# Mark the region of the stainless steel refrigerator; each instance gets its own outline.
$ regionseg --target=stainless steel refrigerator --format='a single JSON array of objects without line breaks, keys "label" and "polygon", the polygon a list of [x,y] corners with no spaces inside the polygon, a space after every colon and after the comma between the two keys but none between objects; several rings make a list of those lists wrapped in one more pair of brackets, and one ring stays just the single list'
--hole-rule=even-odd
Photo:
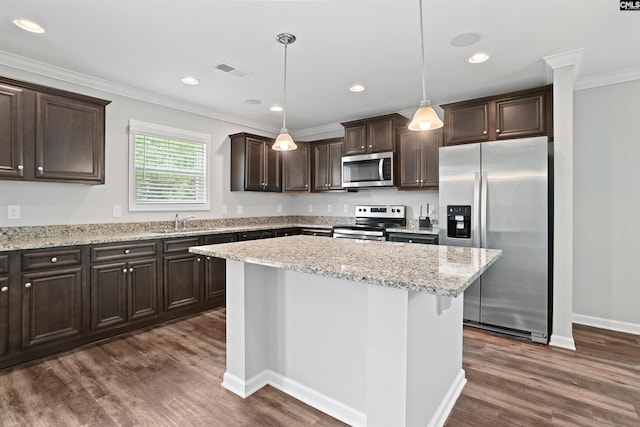
[{"label": "stainless steel refrigerator", "polygon": [[552,188],[549,184],[549,173],[552,163],[549,159],[549,144],[546,137],[540,137],[442,147],[439,152],[439,169],[440,245],[494,248],[503,250],[502,257],[464,292],[464,318],[465,324],[527,338],[533,341],[547,343],[550,329],[551,292],[550,277],[551,269],[549,203]]}]

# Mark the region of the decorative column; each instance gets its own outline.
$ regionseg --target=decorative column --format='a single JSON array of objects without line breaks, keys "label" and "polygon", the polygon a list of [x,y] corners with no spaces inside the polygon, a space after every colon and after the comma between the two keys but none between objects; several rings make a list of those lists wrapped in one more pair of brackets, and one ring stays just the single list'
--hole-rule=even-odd
[{"label": "decorative column", "polygon": [[577,69],[584,49],[580,49],[543,57],[548,66],[553,70],[553,101],[554,141],[553,145],[554,167],[554,230],[553,249],[554,253],[553,274],[553,325],[549,345],[575,350],[575,345],[572,333],[573,301],[573,88]]}]

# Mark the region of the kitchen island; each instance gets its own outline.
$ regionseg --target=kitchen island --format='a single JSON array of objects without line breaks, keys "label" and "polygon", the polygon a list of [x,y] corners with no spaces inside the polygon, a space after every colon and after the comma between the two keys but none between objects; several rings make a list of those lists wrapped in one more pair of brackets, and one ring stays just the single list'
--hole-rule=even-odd
[{"label": "kitchen island", "polygon": [[466,381],[462,367],[462,292],[501,255],[499,250],[363,241],[305,236],[293,236],[274,239],[193,247],[190,252],[227,259],[227,366],[222,385],[244,398],[268,384],[281,390],[351,425],[443,425]]}]

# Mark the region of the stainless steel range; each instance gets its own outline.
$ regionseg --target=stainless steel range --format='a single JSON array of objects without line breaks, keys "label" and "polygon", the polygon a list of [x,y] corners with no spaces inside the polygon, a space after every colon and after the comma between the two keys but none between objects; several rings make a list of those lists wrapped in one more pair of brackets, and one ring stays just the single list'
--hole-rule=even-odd
[{"label": "stainless steel range", "polygon": [[366,240],[373,240],[382,241],[386,240],[386,228],[406,226],[405,206],[401,205],[360,205],[355,208],[356,214],[356,221],[355,225],[336,225],[333,229],[333,237]]}]

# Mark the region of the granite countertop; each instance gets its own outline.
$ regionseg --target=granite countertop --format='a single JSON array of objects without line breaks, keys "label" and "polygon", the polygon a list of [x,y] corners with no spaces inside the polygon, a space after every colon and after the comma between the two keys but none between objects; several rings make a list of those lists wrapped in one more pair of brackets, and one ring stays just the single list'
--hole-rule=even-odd
[{"label": "granite countertop", "polygon": [[349,239],[331,239],[308,236],[290,236],[278,238],[192,247],[190,252],[249,263],[355,281],[370,284],[453,297],[460,295],[474,280],[501,256],[502,250],[413,244],[407,243],[364,241]]},{"label": "granite countertop", "polygon": [[0,252],[18,250],[35,249],[92,244],[110,243],[130,241],[150,240],[164,238],[173,238],[204,235],[220,234],[261,230],[290,228],[301,227],[299,228],[332,229],[332,225],[277,223],[212,227],[199,227],[176,231],[171,230],[153,231],[123,231],[116,229],[110,232],[103,230],[54,236],[38,237],[29,237],[0,241]]}]

